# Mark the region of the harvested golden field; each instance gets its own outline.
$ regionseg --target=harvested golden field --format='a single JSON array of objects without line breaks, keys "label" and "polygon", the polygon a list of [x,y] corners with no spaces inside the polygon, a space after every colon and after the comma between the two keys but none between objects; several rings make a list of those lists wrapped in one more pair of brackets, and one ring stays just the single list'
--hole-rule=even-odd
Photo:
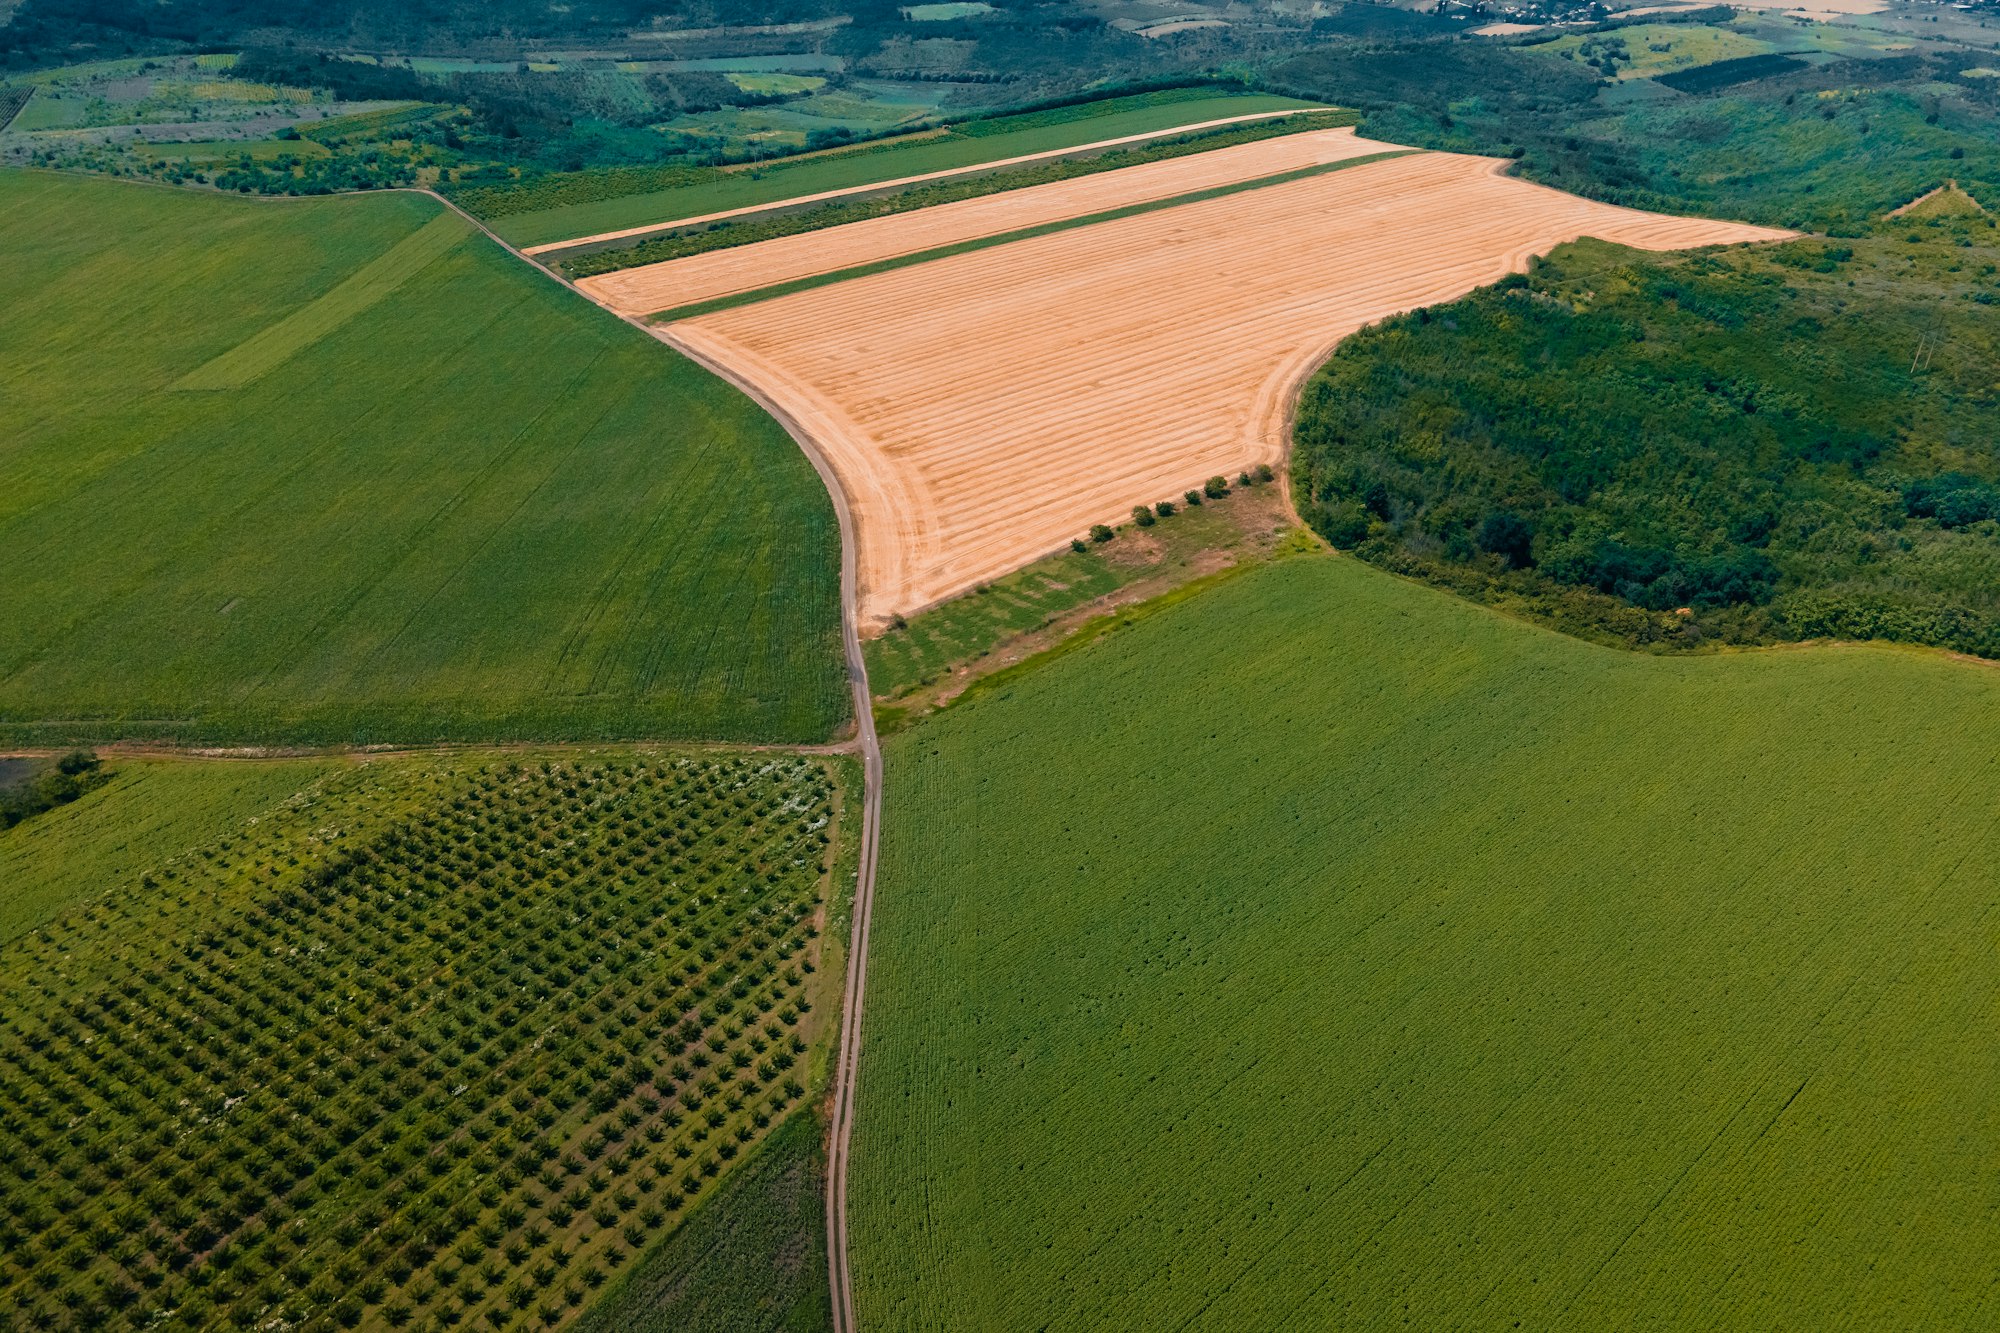
[{"label": "harvested golden field", "polygon": [[877,626],[1026,563],[1098,524],[1122,521],[1135,505],[1175,497],[1212,474],[1283,459],[1288,413],[1300,382],[1345,334],[1398,311],[1443,301],[1523,267],[1532,255],[1585,235],[1654,250],[1783,238],[1776,229],[1655,215],[1593,202],[1503,176],[1503,161],[1426,152],[951,256],[674,323],[662,336],[754,388],[818,446],[838,475],[856,518],[862,619]]},{"label": "harvested golden field", "polygon": [[644,315],[943,246],[1396,149],[1392,145],[1357,138],[1351,128],[1338,128],[1270,139],[932,207],[608,273],[578,281],[578,288],[620,315]]}]

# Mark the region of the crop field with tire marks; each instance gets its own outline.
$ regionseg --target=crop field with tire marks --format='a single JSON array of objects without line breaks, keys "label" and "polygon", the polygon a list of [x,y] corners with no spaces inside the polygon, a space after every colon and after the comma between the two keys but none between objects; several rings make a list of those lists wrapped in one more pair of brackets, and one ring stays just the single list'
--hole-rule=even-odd
[{"label": "crop field with tire marks", "polygon": [[0,948],[0,1306],[18,1329],[111,1327],[554,1328],[569,1322],[806,1096],[839,969],[816,970],[839,857],[844,761],[776,755],[621,754],[336,763],[221,834],[146,866]]},{"label": "crop field with tire marks", "polygon": [[266,744],[663,737],[813,742],[827,739],[851,714],[840,666],[837,527],[824,486],[783,430],[740,393],[519,263],[426,198],[409,194],[259,202],[27,171],[0,175],[0,309],[0,552],[0,740],[54,745],[129,737]]},{"label": "crop field with tire marks", "polygon": [[1932,653],[1855,645],[1676,658],[1623,653],[1539,630],[1343,558],[1317,555],[1264,566],[893,738],[851,1205],[857,1313],[868,1330],[1415,1328],[1971,1329],[2000,1322],[1994,1173],[2000,1165],[2000,1049],[1991,1038],[2000,992],[2000,673]]},{"label": "crop field with tire marks", "polygon": [[[828,454],[856,513],[862,622],[875,628],[1044,556],[1096,524],[1122,521],[1136,505],[1174,497],[1212,475],[1283,458],[1285,417],[1298,384],[1341,337],[1382,316],[1456,296],[1523,266],[1530,256],[1584,234],[1655,250],[1776,238],[1789,233],[1703,219],[1672,218],[1597,203],[1499,175],[1505,161],[1424,152],[999,245],[678,321],[663,331],[675,342],[759,388]],[[917,230],[927,225],[922,211],[884,220]]]}]

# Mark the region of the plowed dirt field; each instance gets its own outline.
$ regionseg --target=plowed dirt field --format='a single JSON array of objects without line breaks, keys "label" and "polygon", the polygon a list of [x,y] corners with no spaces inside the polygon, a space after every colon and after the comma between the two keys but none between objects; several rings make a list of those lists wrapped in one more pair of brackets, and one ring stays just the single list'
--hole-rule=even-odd
[{"label": "plowed dirt field", "polygon": [[1339,128],[1277,138],[926,208],[585,278],[576,285],[598,302],[621,314],[644,315],[938,247],[1386,151],[1396,146],[1357,138],[1351,129]]},{"label": "plowed dirt field", "polygon": [[[837,471],[858,522],[861,618],[875,627],[1026,563],[1098,523],[1125,520],[1134,505],[1174,497],[1212,474],[1283,459],[1287,418],[1300,381],[1350,331],[1396,312],[1449,299],[1524,266],[1530,256],[1585,235],[1655,250],[1784,238],[1776,229],[1657,215],[1592,202],[1507,177],[1494,159],[1427,152],[965,253],[673,323],[664,336],[752,384],[813,437]],[[890,220],[920,227],[917,214]]]}]

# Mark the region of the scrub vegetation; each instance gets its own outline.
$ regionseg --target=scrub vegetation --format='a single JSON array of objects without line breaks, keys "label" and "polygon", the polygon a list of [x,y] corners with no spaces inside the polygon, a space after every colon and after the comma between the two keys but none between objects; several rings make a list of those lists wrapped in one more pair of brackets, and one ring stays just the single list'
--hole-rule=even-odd
[{"label": "scrub vegetation", "polygon": [[1303,394],[1293,480],[1307,519],[1329,540],[1382,564],[1596,637],[1637,645],[1676,646],[1825,637],[1889,638],[2000,658],[2000,395],[1991,369],[2000,355],[2000,235],[1985,215],[1948,215],[1883,223],[1866,236],[1660,259],[1593,243],[1566,248],[1533,270],[1461,301],[1396,318],[1346,341]]},{"label": "scrub vegetation", "polygon": [[54,745],[135,736],[258,744],[653,737],[819,742],[849,716],[838,643],[838,534],[825,489],[784,431],[735,390],[521,265],[416,195],[253,203],[39,173],[0,173],[0,249],[20,257],[0,274],[0,357],[11,368],[0,433],[0,546],[11,558],[0,600],[0,738]]},{"label": "scrub vegetation", "polygon": [[1266,565],[891,738],[880,890],[851,1206],[858,1315],[872,1329],[1379,1327],[1984,1326],[1996,1316],[1990,1266],[2000,1232],[1978,1169],[2000,1132],[1987,1016],[2000,997],[1993,945],[2000,675],[1943,656],[1878,646],[1662,658],[1577,643],[1344,559],[1320,555]]},{"label": "scrub vegetation", "polygon": [[819,939],[835,865],[838,765],[810,757],[628,754],[378,761],[331,770],[223,834],[124,874],[0,950],[0,1298],[20,1328],[127,1326],[560,1327],[670,1227],[806,1096],[808,1052],[825,1029]]}]

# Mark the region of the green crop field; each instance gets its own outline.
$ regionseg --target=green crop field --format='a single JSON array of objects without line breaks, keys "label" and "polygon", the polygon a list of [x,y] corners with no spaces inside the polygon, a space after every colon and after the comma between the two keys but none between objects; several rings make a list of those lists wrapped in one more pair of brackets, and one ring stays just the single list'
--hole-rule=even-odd
[{"label": "green crop field", "polygon": [[[0,836],[0,857],[36,829],[44,868],[67,849],[66,875],[95,872],[95,891],[0,947],[0,1303],[10,1327],[558,1327],[576,1317],[801,1104],[823,1058],[838,951],[820,971],[822,926],[852,870],[841,793],[854,778],[841,761],[793,756],[617,752],[384,759],[323,765],[179,761],[242,773],[128,777]],[[151,792],[159,822],[144,860],[113,844],[105,828]]]},{"label": "green crop field", "polygon": [[858,1315],[869,1329],[1616,1328],[1978,1328],[2000,1319],[1995,1012],[2000,1003],[2000,673],[1938,654],[1861,645],[1662,658],[1562,638],[1340,557],[1312,555],[1259,568],[892,739],[851,1206]]},{"label": "green crop field", "polygon": [[[1150,94],[975,124],[979,133],[957,132],[877,148],[818,155],[747,171],[713,173],[695,183],[494,218],[494,229],[516,245],[533,245],[977,164],[1229,117],[1315,105],[1295,98],[1258,94],[1202,93],[1175,89],[1173,95]],[[479,212],[476,198],[466,202]]]},{"label": "green crop field", "polygon": [[0,250],[17,258],[0,272],[0,543],[9,571],[0,591],[0,739],[53,743],[135,736],[265,743],[659,737],[820,741],[849,716],[838,645],[838,535],[825,489],[784,431],[734,390],[517,262],[417,195],[263,202],[19,171],[0,174]]}]

